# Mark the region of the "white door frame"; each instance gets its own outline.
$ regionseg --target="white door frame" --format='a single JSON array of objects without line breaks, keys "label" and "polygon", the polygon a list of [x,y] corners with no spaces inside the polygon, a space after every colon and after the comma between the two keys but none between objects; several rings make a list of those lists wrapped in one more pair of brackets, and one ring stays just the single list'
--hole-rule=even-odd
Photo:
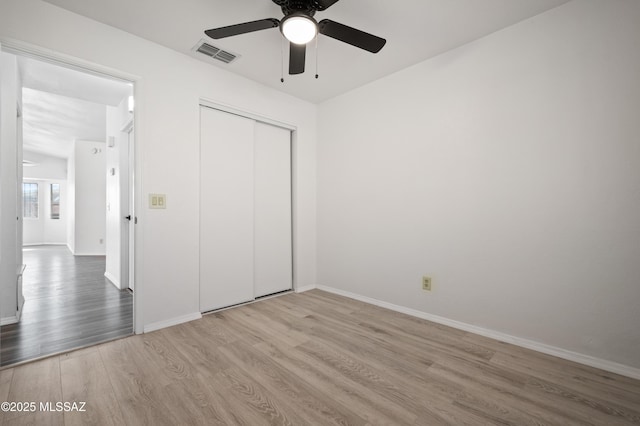
[{"label": "white door frame", "polygon": [[[73,69],[86,73],[109,78],[133,84],[133,91],[136,101],[133,121],[137,129],[136,134],[140,135],[141,122],[140,117],[140,85],[142,81],[141,77],[58,52],[13,39],[0,37],[0,46],[3,51],[20,56],[33,58],[38,60]],[[143,243],[142,239],[143,233],[135,224],[129,237],[136,250],[129,253],[130,278],[133,275],[136,288],[133,301],[134,334],[142,334],[144,330],[142,303],[144,295],[144,288],[141,268],[136,268],[136,260],[141,258]],[[134,166],[129,172],[135,184],[134,188],[130,188],[134,194],[141,194],[142,185],[140,137],[136,137],[134,145],[134,158],[129,160],[134,162]],[[133,219],[134,224],[139,218],[143,222],[144,209],[140,208],[140,197],[134,197],[134,206],[130,206],[131,210],[138,216]]]}]

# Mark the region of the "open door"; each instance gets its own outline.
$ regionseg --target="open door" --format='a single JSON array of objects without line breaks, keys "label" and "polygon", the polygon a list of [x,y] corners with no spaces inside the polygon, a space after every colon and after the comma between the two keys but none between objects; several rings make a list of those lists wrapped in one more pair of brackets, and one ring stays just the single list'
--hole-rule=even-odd
[{"label": "open door", "polygon": [[122,258],[123,269],[128,277],[123,277],[123,281],[128,289],[132,292],[134,291],[133,256],[134,252],[134,226],[137,220],[135,216],[134,207],[134,154],[135,150],[134,141],[134,126],[128,132],[127,142],[128,156],[127,191],[126,195],[129,214],[125,218],[126,222],[122,229],[123,233],[121,241],[123,257]]}]

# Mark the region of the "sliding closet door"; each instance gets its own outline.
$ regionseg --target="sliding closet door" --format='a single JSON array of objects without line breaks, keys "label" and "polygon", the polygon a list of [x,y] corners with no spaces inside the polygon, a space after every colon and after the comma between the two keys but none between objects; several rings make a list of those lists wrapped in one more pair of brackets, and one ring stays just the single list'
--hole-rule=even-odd
[{"label": "sliding closet door", "polygon": [[254,159],[255,157],[254,176],[254,279],[255,296],[258,297],[290,289],[292,288],[292,236],[291,205],[291,131],[256,121],[255,126]]},{"label": "sliding closet door", "polygon": [[200,206],[200,310],[204,312],[254,299],[254,261],[253,257],[254,231],[254,121],[241,117],[205,107],[201,107]]}]

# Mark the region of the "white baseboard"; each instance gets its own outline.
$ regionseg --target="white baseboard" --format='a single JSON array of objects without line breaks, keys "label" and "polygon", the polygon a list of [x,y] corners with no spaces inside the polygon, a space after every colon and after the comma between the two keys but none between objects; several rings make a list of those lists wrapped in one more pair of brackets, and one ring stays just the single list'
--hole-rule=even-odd
[{"label": "white baseboard", "polygon": [[522,347],[553,356],[635,379],[640,379],[640,369],[564,349],[492,330],[416,310],[330,287],[318,285],[318,289],[402,313],[451,327]]},{"label": "white baseboard", "polygon": [[106,252],[102,252],[98,253],[94,252],[81,252],[73,250],[69,244],[67,243],[66,245],[70,252],[75,256],[106,256]]},{"label": "white baseboard", "polygon": [[121,290],[120,283],[118,279],[112,274],[109,272],[105,271],[104,276],[119,290]]},{"label": "white baseboard", "polygon": [[306,285],[308,286],[304,286],[295,288],[295,292],[297,293],[301,293],[318,288],[314,285]]},{"label": "white baseboard", "polygon": [[166,320],[153,323],[145,325],[142,332],[146,333],[158,330],[164,328],[169,327],[183,323],[188,322],[202,318],[202,316],[200,312],[193,313],[177,317]]},{"label": "white baseboard", "polygon": [[8,317],[0,318],[0,326],[3,326],[18,323],[18,319],[17,315],[16,315]]}]

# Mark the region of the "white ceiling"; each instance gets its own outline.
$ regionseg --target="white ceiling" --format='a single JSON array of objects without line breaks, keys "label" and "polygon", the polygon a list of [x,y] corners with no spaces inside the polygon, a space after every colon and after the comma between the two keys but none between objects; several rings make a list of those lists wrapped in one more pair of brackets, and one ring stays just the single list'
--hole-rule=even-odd
[{"label": "white ceiling", "polygon": [[[570,0],[341,0],[326,11],[316,13],[317,20],[328,18],[387,39],[387,43],[380,53],[373,54],[321,35],[318,40],[319,69],[320,79],[315,79],[315,41],[307,49],[306,73],[295,76],[285,75],[285,83],[280,82],[282,64],[281,55],[284,40],[276,28],[219,40],[209,40],[202,32],[207,29],[265,18],[281,18],[282,14],[279,7],[269,0],[44,0],[48,2],[184,53],[306,100],[320,102],[464,44],[565,3]],[[190,51],[202,39],[207,39],[212,44],[242,56],[233,63],[227,65]],[[285,50],[285,74],[288,67],[288,50]]]},{"label": "white ceiling", "polygon": [[25,88],[23,92],[23,150],[41,153],[56,157],[67,158],[72,151],[75,140],[83,140],[104,141],[106,133],[106,109],[104,105],[41,91]]},{"label": "white ceiling", "polygon": [[106,105],[116,106],[126,97],[132,94],[132,88],[130,84],[25,57],[18,57],[18,66],[23,84],[22,96],[23,150],[30,152],[35,152],[57,157],[66,158],[72,152],[74,141],[79,140],[104,141],[106,136]]},{"label": "white ceiling", "polygon": [[116,106],[126,97],[132,93],[132,84],[106,77],[100,76],[27,57],[18,56],[18,67],[21,75],[23,87],[65,96],[100,104]]}]

